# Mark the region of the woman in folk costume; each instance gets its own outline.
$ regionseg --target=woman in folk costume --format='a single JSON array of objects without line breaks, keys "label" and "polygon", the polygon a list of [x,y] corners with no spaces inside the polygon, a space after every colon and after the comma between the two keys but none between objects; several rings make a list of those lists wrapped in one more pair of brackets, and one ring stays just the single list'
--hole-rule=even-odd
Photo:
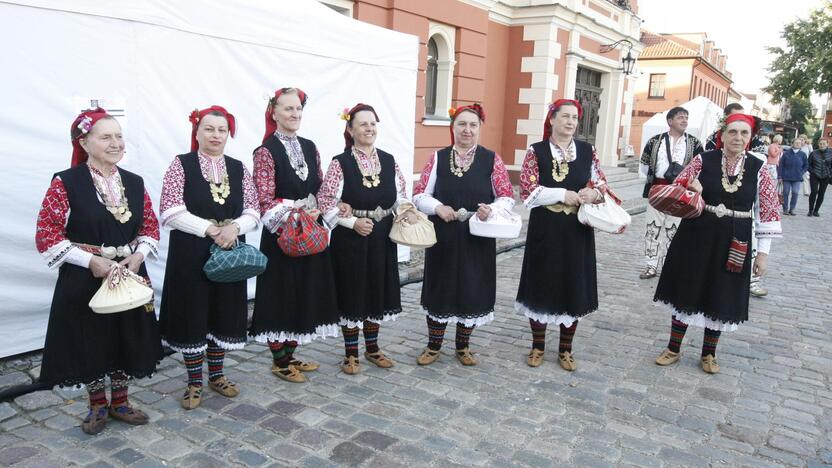
[{"label": "woman in folk costume", "polygon": [[544,125],[544,140],[531,146],[524,160],[521,175],[521,196],[526,207],[531,210],[527,234],[527,239],[515,309],[529,318],[533,339],[532,348],[527,358],[527,365],[534,367],[540,366],[544,358],[546,329],[549,324],[561,327],[557,361],[564,370],[573,371],[578,367],[572,353],[572,342],[579,320],[598,308],[594,229],[577,221],[577,212],[581,204],[602,202],[607,189],[607,184],[594,148],[591,144],[573,138],[583,111],[579,102],[569,99],[559,99],[550,106]]},{"label": "woman in folk costume", "polygon": [[260,219],[255,187],[248,169],[238,160],[224,155],[224,149],[229,135],[234,136],[236,126],[235,117],[218,105],[191,112],[191,152],[176,156],[164,175],[160,208],[162,225],[171,229],[166,271],[161,303],[160,322],[163,343],[182,354],[188,373],[188,384],[181,403],[186,410],[200,406],[203,383],[203,361],[207,349],[209,384],[211,389],[227,397],[239,395],[238,387],[223,374],[225,351],[244,348],[246,340],[247,310],[247,292],[246,281],[227,283],[212,282],[205,275],[203,267],[210,257],[210,249],[213,244],[227,250],[239,242],[245,242],[244,234],[257,228]]},{"label": "woman in folk costume", "polygon": [[250,335],[260,342],[268,342],[273,358],[272,372],[279,378],[295,383],[306,382],[303,372],[315,371],[319,366],[315,363],[299,361],[293,354],[298,344],[308,343],[315,339],[338,335],[338,315],[331,261],[329,249],[314,255],[295,257],[287,256],[278,245],[277,240],[283,226],[293,208],[302,206],[315,218],[321,215],[314,200],[323,178],[318,151],[313,141],[297,136],[308,95],[298,88],[281,88],[270,100],[265,113],[266,129],[262,145],[254,151],[254,183],[257,189],[263,225],[260,249],[268,258],[267,270],[257,277],[257,291]]},{"label": "woman in folk costume", "polygon": [[496,298],[496,242],[494,238],[474,236],[470,233],[468,221],[472,215],[486,221],[494,208],[512,210],[514,203],[512,189],[505,165],[498,154],[478,144],[481,127],[485,120],[485,112],[479,104],[459,106],[451,112],[451,145],[436,152],[428,161],[414,190],[414,202],[421,211],[429,215],[436,231],[437,243],[425,252],[425,268],[421,303],[426,312],[428,332],[428,345],[417,359],[419,365],[428,365],[438,360],[447,324],[456,323],[456,356],[463,365],[476,365],[477,361],[470,352],[469,340],[474,328],[493,321],[493,311]]},{"label": "woman in folk costume", "polygon": [[[89,412],[80,426],[85,433],[95,434],[104,429],[108,416],[135,425],[146,424],[149,420],[146,414],[128,403],[128,378],[152,375],[162,354],[158,326],[152,302],[128,311],[109,314],[96,314],[87,305],[113,267],[121,265],[148,280],[144,262],[148,255],[157,256],[160,229],[141,177],[116,166],[124,155],[124,141],[119,123],[102,108],[82,112],[73,122],[70,130],[73,149],[71,168],[54,175],[39,212],[35,241],[37,248],[52,269],[59,268],[59,273],[52,301],[39,380],[52,384],[68,385],[85,384],[89,395]],[[110,376],[111,398],[109,404],[105,392],[105,376]]]},{"label": "woman in folk costume", "polygon": [[[748,317],[750,274],[761,276],[765,273],[772,238],[781,236],[779,205],[775,182],[764,162],[751,154],[747,149],[756,131],[754,117],[743,114],[733,114],[728,117],[717,138],[717,149],[697,156],[677,177],[675,182],[701,193],[706,205],[705,211],[697,218],[683,220],[670,248],[654,299],[669,305],[672,311],[672,323],[669,344],[656,360],[657,365],[667,366],[679,360],[681,344],[688,325],[696,325],[705,328],[701,356],[701,367],[707,374],[720,371],[714,355],[722,331],[735,331]],[[748,249],[752,234],[752,225],[756,225],[757,258],[752,262]]]},{"label": "woman in folk costume", "polygon": [[[345,344],[345,358],[341,367],[346,374],[357,374],[360,370],[358,355],[358,329],[363,329],[365,341],[365,358],[380,368],[393,367],[393,361],[382,352],[378,345],[379,322],[394,319],[401,313],[400,290],[396,246],[389,238],[395,211],[399,206],[409,202],[406,197],[404,177],[392,155],[375,147],[379,119],[373,107],[366,104],[358,104],[341,115],[346,122],[344,152],[334,157],[328,168],[324,181],[318,194],[318,203],[328,225],[333,226],[330,245],[335,277],[339,313]],[[348,217],[338,217],[339,209],[336,205],[339,200],[353,213]]]}]

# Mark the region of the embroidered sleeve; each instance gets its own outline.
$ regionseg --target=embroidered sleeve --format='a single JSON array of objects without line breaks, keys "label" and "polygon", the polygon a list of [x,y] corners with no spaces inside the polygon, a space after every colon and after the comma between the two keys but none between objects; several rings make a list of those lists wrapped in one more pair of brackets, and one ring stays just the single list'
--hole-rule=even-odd
[{"label": "embroidered sleeve", "polygon": [[68,196],[64,185],[60,177],[54,177],[44,197],[37,219],[35,241],[37,249],[52,270],[65,263],[69,263],[84,267],[88,267],[92,255],[72,245],[66,235],[66,224],[70,212]]},{"label": "embroidered sleeve", "polygon": [[651,155],[653,147],[654,142],[656,141],[656,137],[651,137],[648,141],[644,148],[644,149],[640,158],[640,163],[649,167],[651,164]]},{"label": "embroidered sleeve", "polygon": [[513,197],[513,190],[507,169],[500,155],[495,153],[494,163],[491,177],[492,185],[492,189],[495,199],[492,205],[501,207],[510,210],[514,207],[515,201]]},{"label": "embroidered sleeve", "polygon": [[401,206],[406,204],[411,205],[411,201],[407,198],[406,189],[406,181],[404,176],[398,164],[399,163],[394,163],[396,177],[396,181],[397,199],[394,204],[393,209],[396,210]]},{"label": "embroidered sleeve", "polygon": [[247,167],[243,166],[243,177],[242,181],[243,187],[243,197],[244,207],[241,216],[235,219],[240,231],[241,235],[256,229],[259,225],[260,216],[257,192],[252,176]]},{"label": "embroidered sleeve", "polygon": [[676,178],[674,181],[675,184],[680,184],[686,186],[690,182],[698,177],[702,169],[702,159],[701,155],[696,155],[691,161],[682,171]]},{"label": "embroidered sleeve", "polygon": [[780,206],[776,188],[776,184],[765,165],[761,167],[758,176],[758,194],[757,203],[755,209],[755,236],[759,240],[758,251],[768,253],[771,238],[776,238],[781,237],[782,231],[781,223]]},{"label": "embroidered sleeve", "polygon": [[537,159],[534,149],[530,147],[527,152],[522,165],[520,177],[520,194],[521,200],[526,201],[530,196],[539,186],[539,171]]},{"label": "embroidered sleeve", "polygon": [[421,172],[419,181],[414,188],[413,202],[419,210],[428,215],[434,215],[437,207],[443,204],[433,196],[436,178],[436,161],[437,155],[435,152],[429,159]]},{"label": "embroidered sleeve", "polygon": [[160,205],[160,216],[162,226],[166,226],[169,221],[187,211],[184,200],[184,192],[185,174],[179,158],[174,158],[166,172],[163,178]]},{"label": "embroidered sleeve", "polygon": [[608,188],[606,177],[601,167],[600,161],[597,155],[596,149],[593,145],[592,152],[591,174],[589,187],[600,191],[602,195],[606,193]]},{"label": "embroidered sleeve", "polygon": [[268,148],[262,147],[254,151],[253,164],[254,169],[253,180],[257,193],[260,218],[266,229],[273,233],[277,232],[279,227],[288,215],[295,201],[273,197],[276,192],[276,171],[273,158]]},{"label": "embroidered sleeve", "polygon": [[145,260],[151,255],[158,258],[158,251],[160,236],[160,231],[159,224],[152,205],[152,201],[149,194],[145,188],[143,206],[143,224],[139,231],[137,239],[138,244],[137,251],[143,253]]},{"label": "embroidered sleeve", "polygon": [[324,222],[329,228],[334,228],[339,221],[337,204],[342,194],[344,182],[342,169],[338,160],[333,159],[330,163],[327,172],[319,189],[317,196],[318,209],[321,211]]}]

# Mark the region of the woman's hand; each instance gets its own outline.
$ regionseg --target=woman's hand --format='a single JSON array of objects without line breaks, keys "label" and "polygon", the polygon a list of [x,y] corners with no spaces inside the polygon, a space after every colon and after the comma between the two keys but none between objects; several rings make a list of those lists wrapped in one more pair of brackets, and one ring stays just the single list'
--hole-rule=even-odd
[{"label": "woman's hand", "polygon": [[480,203],[478,209],[476,213],[477,217],[482,221],[486,221],[490,215],[492,210],[488,204]]},{"label": "woman's hand", "polygon": [[356,220],[353,228],[359,235],[367,237],[372,231],[373,229],[373,224],[374,224],[372,220],[368,218],[360,218]]},{"label": "woman's hand", "polygon": [[436,213],[443,221],[448,222],[453,221],[457,219],[456,211],[450,207],[446,205],[441,205],[435,208]]},{"label": "woman's hand", "polygon": [[232,223],[218,228],[218,232],[216,236],[212,236],[215,244],[224,249],[229,249],[234,246],[235,243],[239,234],[239,227],[235,224]]},{"label": "woman's hand", "polygon": [[127,257],[120,262],[119,261],[119,265],[127,267],[130,271],[137,274],[141,265],[144,260],[144,256],[141,252],[136,252]]},{"label": "woman's hand", "polygon": [[699,179],[694,179],[688,183],[687,188],[689,190],[697,193],[701,193],[703,189],[702,185],[701,184],[698,180]]},{"label": "woman's hand", "polygon": [[767,269],[767,254],[758,252],[753,266],[753,272],[755,276],[761,277],[764,275]]},{"label": "woman's hand", "polygon": [[220,232],[220,228],[217,226],[212,224],[206,229],[205,234],[207,237],[211,237],[213,240]]},{"label": "woman's hand", "polygon": [[110,272],[114,265],[118,265],[115,261],[99,256],[95,255],[90,259],[89,267],[94,277],[99,278],[103,278],[107,276]]},{"label": "woman's hand", "polygon": [[600,192],[593,188],[584,187],[578,192],[578,196],[581,204],[592,204],[599,200],[600,196]]},{"label": "woman's hand", "polygon": [[564,205],[578,206],[582,203],[581,199],[578,193],[572,191],[566,190],[564,198]]},{"label": "woman's hand", "polygon": [[338,217],[343,218],[348,218],[352,216],[352,210],[351,205],[344,202],[337,202],[338,213]]}]

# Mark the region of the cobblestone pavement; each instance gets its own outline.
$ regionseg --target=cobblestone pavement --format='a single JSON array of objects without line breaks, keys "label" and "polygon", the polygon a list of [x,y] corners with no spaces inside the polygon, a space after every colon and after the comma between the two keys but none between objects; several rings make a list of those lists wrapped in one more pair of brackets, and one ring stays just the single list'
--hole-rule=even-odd
[{"label": "cobblestone pavement", "polygon": [[229,400],[207,390],[202,408],[185,413],[178,404],[185,377],[178,355],[164,360],[156,377],[131,386],[131,400],[152,415],[151,424],[137,428],[113,421],[95,438],[83,434],[77,424],[87,405],[83,392],[62,390],[34,392],[0,405],[0,465],[41,466],[87,465],[92,466],[343,466],[682,466],[818,466],[832,463],[832,347],[829,296],[832,229],[832,208],[822,218],[806,218],[806,198],[801,196],[800,215],[784,219],[785,240],[775,241],[765,285],[771,293],[765,299],[751,299],[750,321],[733,334],[724,334],[718,350],[722,373],[708,376],[697,367],[703,332],[692,327],[685,342],[681,361],[668,369],[656,366],[652,360],[667,343],[670,321],[667,311],[650,300],[657,280],[639,281],[643,215],[634,217],[634,226],[620,237],[597,233],[600,310],[581,322],[573,345],[579,369],[572,374],[559,369],[555,356],[557,333],[551,333],[545,364],[534,370],[523,363],[531,340],[527,322],[512,310],[523,250],[517,249],[499,256],[497,320],[475,331],[472,342],[481,365],[463,368],[447,348],[436,364],[421,368],[413,362],[427,340],[424,319],[417,307],[421,285],[412,283],[402,290],[408,314],[382,327],[380,344],[397,363],[390,371],[369,367],[362,359],[363,373],[351,377],[340,372],[341,340],[331,339],[301,348],[300,356],[322,363],[307,384],[284,384],[269,373],[270,357],[265,346],[253,344],[228,356],[228,375],[242,386],[242,395]]}]

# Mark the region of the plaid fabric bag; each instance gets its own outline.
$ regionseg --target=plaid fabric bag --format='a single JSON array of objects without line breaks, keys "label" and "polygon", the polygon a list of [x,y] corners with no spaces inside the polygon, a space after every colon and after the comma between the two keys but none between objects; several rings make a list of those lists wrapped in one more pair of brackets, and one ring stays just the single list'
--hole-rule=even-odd
[{"label": "plaid fabric bag", "polygon": [[734,237],[733,237],[729,245],[728,256],[726,263],[726,270],[730,272],[737,273],[742,272],[743,267],[748,251],[748,242],[740,241]]},{"label": "plaid fabric bag", "polygon": [[242,281],[260,274],[266,269],[267,257],[255,247],[246,243],[238,243],[229,250],[222,249],[215,244],[210,247],[211,256],[202,269],[210,281],[228,283]]},{"label": "plaid fabric bag", "polygon": [[278,245],[287,256],[296,257],[314,255],[324,251],[328,244],[328,230],[319,224],[303,209],[296,208],[291,211],[283,226],[282,231],[277,241]]},{"label": "plaid fabric bag", "polygon": [[700,193],[695,192],[688,190],[684,186],[676,184],[668,185],[656,185],[651,188],[648,197],[648,203],[656,210],[671,216],[688,219],[697,217],[701,215],[705,207],[705,202]]}]

